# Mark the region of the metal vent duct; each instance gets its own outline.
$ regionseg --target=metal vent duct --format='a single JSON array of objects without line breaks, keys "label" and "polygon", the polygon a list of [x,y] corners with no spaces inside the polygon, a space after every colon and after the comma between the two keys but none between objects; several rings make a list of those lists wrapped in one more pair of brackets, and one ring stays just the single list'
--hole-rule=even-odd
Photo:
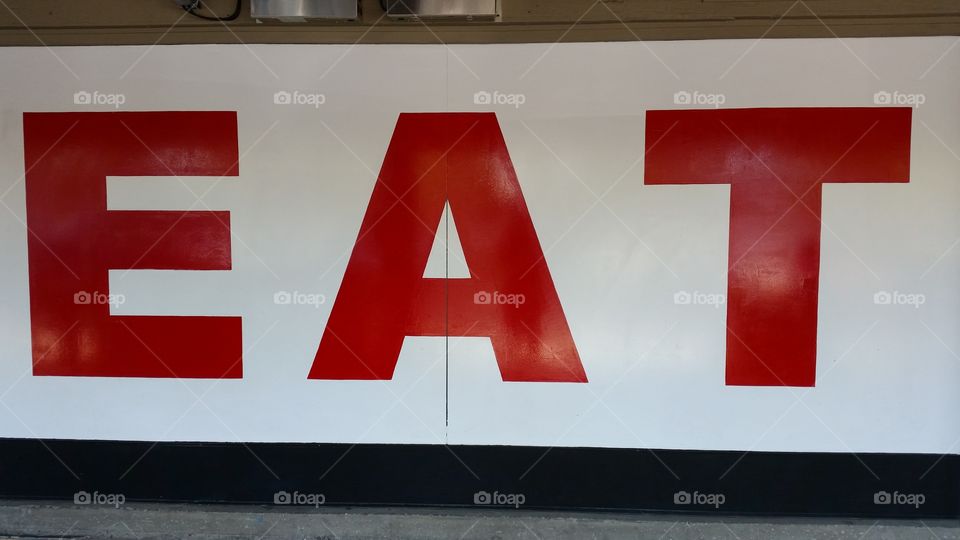
[{"label": "metal vent duct", "polygon": [[357,0],[251,0],[251,17],[257,19],[275,19],[285,22],[302,22],[313,19],[356,19],[358,15]]},{"label": "metal vent duct", "polygon": [[497,19],[500,14],[500,0],[381,0],[388,16],[395,18],[441,18],[464,19]]}]

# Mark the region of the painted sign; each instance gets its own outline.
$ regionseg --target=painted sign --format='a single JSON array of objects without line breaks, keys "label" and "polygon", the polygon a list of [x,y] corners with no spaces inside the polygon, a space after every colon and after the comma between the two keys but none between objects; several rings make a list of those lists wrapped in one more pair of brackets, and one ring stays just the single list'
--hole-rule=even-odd
[{"label": "painted sign", "polygon": [[[139,47],[0,50],[0,63],[12,74],[2,110],[5,225],[0,242],[7,254],[0,268],[6,417],[0,413],[0,435],[7,437],[484,444],[841,451],[947,452],[960,433],[953,416],[958,371],[957,196],[960,189],[960,60],[936,54],[950,46],[942,39],[858,39],[849,54],[817,55],[839,41],[764,42],[741,57],[745,42],[569,45],[456,47]],[[829,76],[812,81],[790,65],[814,62]],[[702,65],[703,56],[730,58],[729,71]],[[932,68],[916,73],[915,58],[929,58]]]}]

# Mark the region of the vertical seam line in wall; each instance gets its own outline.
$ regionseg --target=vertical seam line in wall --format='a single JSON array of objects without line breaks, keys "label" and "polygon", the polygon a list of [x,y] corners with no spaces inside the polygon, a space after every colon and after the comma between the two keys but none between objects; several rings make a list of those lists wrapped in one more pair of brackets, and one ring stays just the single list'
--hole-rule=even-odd
[{"label": "vertical seam line in wall", "polygon": [[[444,321],[445,327],[445,411],[444,444],[449,444],[449,372],[450,368],[449,339],[449,224],[451,210],[449,206],[449,191],[448,186],[449,182],[446,157],[444,157],[443,164],[444,192],[444,232],[445,236],[444,247],[445,276],[444,285],[445,317]],[[445,89],[445,110],[449,110],[449,63],[450,51],[445,48]]]}]

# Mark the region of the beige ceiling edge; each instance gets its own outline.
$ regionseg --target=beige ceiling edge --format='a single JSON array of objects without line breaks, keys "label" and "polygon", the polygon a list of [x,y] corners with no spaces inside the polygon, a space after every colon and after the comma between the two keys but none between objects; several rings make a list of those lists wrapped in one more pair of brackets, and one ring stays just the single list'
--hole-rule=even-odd
[{"label": "beige ceiling edge", "polygon": [[761,38],[813,38],[960,35],[960,16],[900,19],[846,19],[830,21],[827,26],[816,20],[783,21],[772,28],[769,21],[680,22],[674,23],[581,23],[575,26],[555,24],[529,24],[431,25],[429,29],[421,25],[348,25],[234,26],[213,25],[173,27],[152,27],[0,28],[0,46],[122,45],[244,43],[348,44],[359,43],[386,44],[429,44],[580,42],[608,41]]}]

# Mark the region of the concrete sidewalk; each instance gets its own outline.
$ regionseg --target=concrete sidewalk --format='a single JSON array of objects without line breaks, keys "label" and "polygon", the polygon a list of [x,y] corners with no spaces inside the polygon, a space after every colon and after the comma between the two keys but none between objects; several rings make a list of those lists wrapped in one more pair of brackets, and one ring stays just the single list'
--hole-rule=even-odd
[{"label": "concrete sidewalk", "polygon": [[426,539],[587,539],[718,539],[761,540],[776,539],[904,539],[960,539],[958,521],[895,521],[777,518],[718,518],[684,515],[616,514],[565,514],[525,511],[453,509],[290,508],[281,507],[144,504],[132,503],[120,507],[9,501],[0,503],[0,538],[177,538],[212,539],[235,538]]}]

